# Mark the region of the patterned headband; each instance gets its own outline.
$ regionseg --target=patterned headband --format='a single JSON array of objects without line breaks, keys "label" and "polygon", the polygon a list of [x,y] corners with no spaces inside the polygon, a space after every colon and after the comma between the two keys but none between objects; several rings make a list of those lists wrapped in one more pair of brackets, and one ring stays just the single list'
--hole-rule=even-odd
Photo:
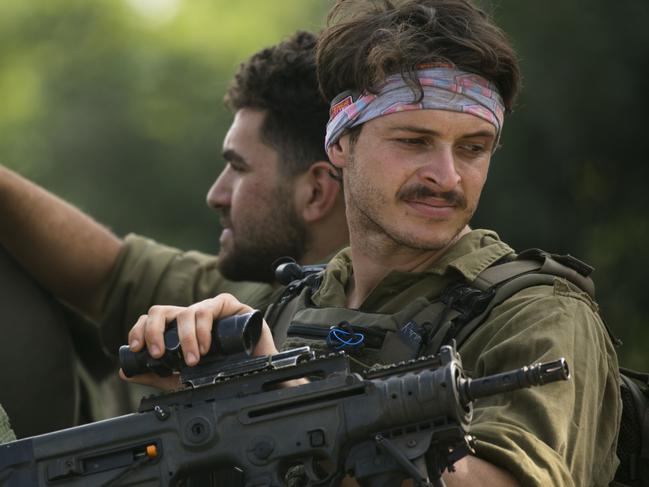
[{"label": "patterned headband", "polygon": [[481,118],[494,125],[496,129],[496,140],[495,149],[502,130],[504,115],[504,105],[495,85],[479,75],[466,72],[451,66],[421,67],[416,73],[423,90],[423,99],[415,103],[418,93],[408,86],[401,75],[390,75],[379,89],[378,94],[362,93],[357,97],[348,91],[340,94],[332,101],[325,139],[326,150],[341,137],[345,130],[358,126],[377,117],[406,110],[429,109],[447,110],[471,114]]}]

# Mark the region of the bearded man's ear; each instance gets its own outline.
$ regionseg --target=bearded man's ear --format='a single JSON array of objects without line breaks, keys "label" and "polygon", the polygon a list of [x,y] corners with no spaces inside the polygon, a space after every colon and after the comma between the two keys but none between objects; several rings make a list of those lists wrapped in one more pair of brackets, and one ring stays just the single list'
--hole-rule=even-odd
[{"label": "bearded man's ear", "polygon": [[325,161],[319,161],[312,164],[307,172],[297,177],[295,182],[296,206],[297,213],[302,216],[306,223],[313,223],[324,218],[330,214],[336,204],[339,197],[342,197],[342,189],[340,183],[330,175],[334,170],[329,162]]}]

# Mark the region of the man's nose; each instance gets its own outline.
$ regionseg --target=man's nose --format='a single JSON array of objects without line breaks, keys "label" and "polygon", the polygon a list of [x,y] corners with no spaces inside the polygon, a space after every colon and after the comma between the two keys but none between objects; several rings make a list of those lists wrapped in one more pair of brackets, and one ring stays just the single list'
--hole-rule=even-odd
[{"label": "man's nose", "polygon": [[455,158],[451,148],[442,147],[429,154],[426,163],[419,168],[417,172],[420,178],[424,179],[429,185],[432,183],[437,191],[444,192],[451,191],[457,188],[460,182],[461,178],[457,170]]},{"label": "man's nose", "polygon": [[206,202],[208,206],[213,209],[217,209],[229,206],[231,197],[231,186],[228,175],[228,168],[226,167],[220,174],[209,190],[206,196]]}]

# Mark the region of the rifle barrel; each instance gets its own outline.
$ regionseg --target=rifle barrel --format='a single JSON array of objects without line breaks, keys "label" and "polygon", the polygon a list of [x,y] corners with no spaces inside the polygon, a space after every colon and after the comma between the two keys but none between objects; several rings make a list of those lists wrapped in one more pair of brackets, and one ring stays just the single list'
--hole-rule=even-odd
[{"label": "rifle barrel", "polygon": [[535,364],[510,371],[498,374],[491,375],[476,379],[468,379],[461,383],[461,394],[465,402],[468,403],[475,399],[480,398],[524,388],[541,385],[561,380],[567,380],[571,377],[566,359],[562,358],[555,361]]}]

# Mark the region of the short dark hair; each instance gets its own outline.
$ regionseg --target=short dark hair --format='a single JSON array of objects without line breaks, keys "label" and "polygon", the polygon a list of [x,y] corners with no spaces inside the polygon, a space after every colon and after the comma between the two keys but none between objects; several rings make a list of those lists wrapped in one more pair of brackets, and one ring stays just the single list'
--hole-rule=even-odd
[{"label": "short dark hair", "polygon": [[280,168],[286,175],[296,175],[306,171],[315,161],[328,160],[324,147],[324,135],[328,118],[329,104],[322,96],[318,88],[315,63],[315,53],[316,39],[313,34],[303,31],[299,31],[275,46],[263,49],[241,64],[224,98],[226,106],[234,112],[243,108],[265,110],[266,114],[261,130],[261,139],[280,153]]},{"label": "short dark hair", "polygon": [[439,62],[452,64],[465,71],[478,74],[495,83],[503,99],[507,113],[511,111],[521,84],[521,78],[516,54],[505,35],[484,12],[469,0],[409,0],[403,1],[377,0],[338,0],[329,13],[327,25],[318,42],[317,51],[318,81],[324,97],[329,101],[345,90],[376,92],[376,88],[388,75],[401,73],[413,88],[421,89],[414,72],[419,65]]}]

